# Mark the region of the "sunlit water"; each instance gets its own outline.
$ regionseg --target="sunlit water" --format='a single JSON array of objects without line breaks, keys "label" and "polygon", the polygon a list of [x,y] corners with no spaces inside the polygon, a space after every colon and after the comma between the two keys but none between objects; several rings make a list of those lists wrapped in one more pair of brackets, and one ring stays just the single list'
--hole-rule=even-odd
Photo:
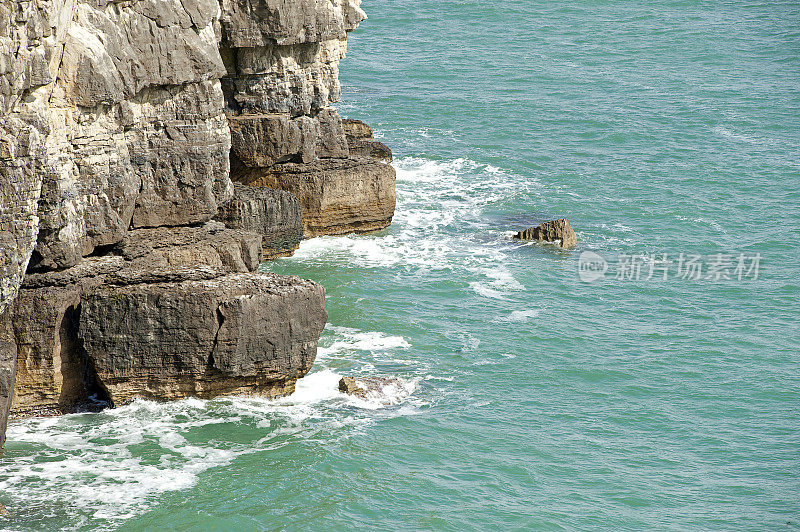
[{"label": "sunlit water", "polygon": [[[163,404],[140,402],[113,411],[11,423],[6,454],[0,460],[0,499],[15,515],[0,525],[13,529],[339,529],[365,528],[504,529],[800,529],[800,304],[800,125],[800,8],[795,2],[591,2],[366,0],[370,20],[350,37],[350,57],[343,63],[343,114],[367,120],[396,152],[398,211],[392,228],[376,235],[307,240],[294,257],[263,265],[266,270],[311,278],[326,286],[330,319],[315,368],[292,397],[277,401],[231,398]],[[705,267],[716,253],[731,254],[730,279],[682,279],[674,263],[666,276],[615,279],[626,256],[655,254],[673,259],[698,253]],[[510,241],[512,232],[557,216],[572,220],[580,245],[574,252]],[[338,394],[336,383],[341,376],[400,378],[364,400]],[[611,263],[605,279],[585,284],[578,276],[579,255],[591,249]],[[761,255],[758,276],[735,273],[737,258]]]}]

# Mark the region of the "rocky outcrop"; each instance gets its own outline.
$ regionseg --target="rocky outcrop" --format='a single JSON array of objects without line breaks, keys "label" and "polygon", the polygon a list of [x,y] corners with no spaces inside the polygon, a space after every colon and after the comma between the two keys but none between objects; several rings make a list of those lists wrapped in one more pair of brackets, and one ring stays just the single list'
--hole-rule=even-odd
[{"label": "rocky outcrop", "polygon": [[295,381],[308,372],[315,358],[318,339],[327,319],[324,308],[324,290],[314,282],[270,274],[245,275],[230,274],[202,279],[176,281],[168,277],[165,281],[118,285],[104,284],[86,294],[82,300],[79,333],[88,358],[93,364],[97,381],[115,404],[123,404],[139,397],[163,400],[190,396],[209,397],[225,394],[255,394],[263,396],[280,396],[293,392]]},{"label": "rocky outcrop", "polygon": [[365,18],[359,0],[45,0],[0,0],[0,381],[0,440],[5,432],[6,414],[62,413],[106,400],[120,404],[139,396],[160,399],[228,393],[285,394],[310,367],[325,316],[322,288],[308,281],[253,273],[261,260],[293,253],[301,237],[378,229],[389,225],[394,209],[394,169],[379,163],[388,152],[376,145],[368,150],[345,134],[345,126],[332,104],[339,99],[338,63],[346,52],[346,34]]},{"label": "rocky outcrop", "polygon": [[390,163],[393,158],[391,149],[384,144],[375,140],[372,128],[367,124],[362,121],[353,119],[343,119],[343,127],[347,141],[350,155],[356,157],[371,158],[384,163]]},{"label": "rocky outcrop", "polygon": [[[346,55],[346,33],[365,18],[356,1],[311,1],[312,9],[298,2],[276,3],[264,0],[223,2],[222,31],[222,54],[228,73],[222,80],[231,132],[231,175],[234,180],[249,185],[289,191],[301,200],[305,237],[371,231],[389,226],[394,212],[394,170],[373,160],[390,161],[392,152],[373,141],[348,139],[342,120],[331,104],[339,99],[338,63]],[[275,15],[253,17],[252,12],[258,10]]]},{"label": "rocky outcrop", "polygon": [[292,254],[298,247],[303,236],[302,209],[298,198],[289,192],[262,187],[251,187],[236,183],[234,190],[234,198],[222,207],[217,218],[230,228],[251,231],[261,235],[263,259],[268,260]]},{"label": "rocky outcrop", "polygon": [[128,232],[123,240],[114,250],[131,262],[132,269],[197,267],[206,266],[221,268],[234,272],[251,272],[256,270],[261,262],[262,254],[261,246],[262,236],[254,232],[226,229],[222,222],[209,222],[200,227],[156,228],[135,230]]},{"label": "rocky outcrop", "polygon": [[78,405],[86,403],[88,396],[85,384],[86,360],[81,355],[77,333],[77,313],[80,306],[80,290],[77,285],[65,286],[49,286],[37,289],[22,289],[14,305],[13,312],[14,337],[17,345],[17,373],[12,408],[16,416],[57,414],[71,412]]},{"label": "rocky outcrop", "polygon": [[577,237],[569,221],[565,219],[552,220],[517,233],[513,238],[528,240],[536,240],[540,242],[553,242],[565,249],[572,249],[577,243]]},{"label": "rocky outcrop", "polygon": [[350,395],[362,395],[366,394],[366,389],[360,386],[359,385],[355,378],[347,376],[341,378],[338,384],[338,390],[343,393]]},{"label": "rocky outcrop", "polygon": [[356,232],[362,233],[383,229],[390,223],[394,213],[396,201],[395,186],[395,173],[392,167],[367,159],[322,159],[309,164],[286,163],[269,169],[259,169],[240,176],[252,186],[265,186],[289,191],[299,199],[302,206],[304,234],[307,238],[323,235],[338,235]]},{"label": "rocky outcrop", "polygon": [[[276,396],[293,392],[295,382],[309,370],[315,358],[317,341],[326,321],[324,290],[314,282],[271,274],[229,273],[239,267],[242,259],[226,262],[222,267],[197,264],[192,260],[168,263],[155,251],[148,260],[130,249],[157,248],[157,243],[135,233],[116,249],[121,255],[90,258],[69,270],[28,275],[12,310],[13,348],[17,348],[17,377],[12,412],[16,416],[67,413],[105,401],[118,405],[139,397],[163,400],[192,396],[205,397],[231,393]],[[190,243],[203,232],[194,227],[196,234],[183,237]],[[188,247],[202,250],[205,241]]]}]

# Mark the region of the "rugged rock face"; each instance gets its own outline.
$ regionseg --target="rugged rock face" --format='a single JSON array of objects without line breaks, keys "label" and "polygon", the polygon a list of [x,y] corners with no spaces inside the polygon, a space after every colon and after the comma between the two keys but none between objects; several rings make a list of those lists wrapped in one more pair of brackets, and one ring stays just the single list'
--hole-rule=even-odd
[{"label": "rugged rock face", "polygon": [[252,186],[263,186],[287,190],[297,197],[302,205],[304,234],[308,238],[323,235],[337,235],[355,232],[367,232],[383,229],[389,224],[394,213],[396,201],[395,188],[395,173],[393,167],[367,159],[349,159],[322,159],[309,164],[286,163],[269,169],[259,169],[240,176]]},{"label": "rugged rock face", "polygon": [[84,384],[84,375],[86,371],[86,360],[80,353],[76,324],[77,310],[80,306],[80,291],[76,284],[68,287],[51,286],[38,289],[22,289],[14,305],[13,314],[14,333],[18,350],[17,359],[17,374],[11,410],[17,415],[33,415],[71,412],[76,405],[86,402],[88,396]]},{"label": "rugged rock face", "polygon": [[372,128],[367,124],[362,121],[353,119],[343,119],[343,126],[349,149],[350,155],[356,157],[371,158],[384,163],[390,163],[393,158],[391,149],[384,144],[375,140]]},{"label": "rugged rock face", "polygon": [[[240,1],[223,2],[222,29],[222,54],[228,73],[222,80],[231,132],[231,175],[234,180],[248,185],[281,189],[298,196],[302,205],[305,236],[371,231],[389,226],[394,212],[394,170],[373,160],[391,161],[391,150],[373,141],[371,129],[367,138],[349,139],[341,118],[331,104],[339,99],[338,63],[346,55],[346,31],[354,28],[365,16],[354,0],[307,2],[313,9],[299,2],[280,3],[262,0]],[[323,194],[323,186],[333,190],[323,199],[311,197]],[[251,13],[260,10],[270,15],[255,17]]]},{"label": "rugged rock face", "polygon": [[569,221],[565,219],[559,219],[557,220],[545,222],[536,227],[530,228],[517,233],[513,238],[528,240],[537,240],[540,242],[557,242],[560,247],[567,249],[573,248],[577,243],[577,237]]},{"label": "rugged rock face", "polygon": [[217,218],[229,228],[255,232],[262,236],[263,259],[267,260],[292,254],[297,248],[303,236],[302,210],[298,197],[288,192],[271,188],[246,186],[236,183],[234,189],[234,198],[222,207]]},{"label": "rugged rock face", "polygon": [[14,390],[15,382],[17,351],[17,347],[11,323],[10,315],[10,311],[6,310],[5,312],[0,313],[0,450],[4,446],[5,440],[6,425],[10,409]]},{"label": "rugged rock face", "polygon": [[[121,405],[137,397],[165,400],[190,396],[207,397],[230,393],[275,396],[293,392],[295,381],[309,370],[316,354],[317,341],[327,319],[323,287],[309,281],[270,274],[230,273],[240,267],[242,258],[224,261],[222,266],[196,264],[196,256],[184,254],[179,243],[175,248],[179,260],[169,263],[155,251],[145,257],[130,251],[157,247],[161,242],[144,240],[144,234],[136,231],[114,250],[119,254],[85,259],[80,265],[64,271],[29,274],[11,311],[12,339],[4,353],[16,356],[17,380],[11,411],[14,416],[59,414],[86,408],[101,400]],[[193,232],[176,235],[200,254],[212,251],[216,241],[204,251],[203,228],[185,228]],[[254,266],[258,266],[261,236],[243,232],[257,243]],[[222,229],[234,244],[237,231]]]},{"label": "rugged rock face", "polygon": [[315,358],[318,339],[328,317],[324,309],[324,290],[317,284],[295,278],[266,274],[249,275],[231,274],[207,279],[140,283],[121,285],[105,284],[85,294],[81,307],[79,333],[88,357],[93,363],[98,382],[115,404],[123,404],[137,397],[171,399],[189,396],[206,397],[232,393],[278,396],[293,392],[295,381],[307,373]]},{"label": "rugged rock face", "polygon": [[292,253],[302,236],[379,229],[389,224],[394,210],[394,170],[376,161],[390,160],[391,152],[370,137],[349,135],[332,104],[339,99],[338,63],[346,52],[346,34],[366,17],[355,0],[0,0],[0,347],[0,446],[9,408],[17,415],[66,412],[104,398],[120,404],[139,396],[160,399],[228,393],[286,394],[310,368],[325,318],[323,288],[306,280],[254,274],[260,260]]}]

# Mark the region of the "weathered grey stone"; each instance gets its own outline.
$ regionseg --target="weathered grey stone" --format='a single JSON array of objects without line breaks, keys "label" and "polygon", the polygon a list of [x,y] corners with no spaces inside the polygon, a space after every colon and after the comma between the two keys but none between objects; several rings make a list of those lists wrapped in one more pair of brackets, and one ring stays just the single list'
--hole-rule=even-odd
[{"label": "weathered grey stone", "polygon": [[310,116],[340,99],[341,89],[338,77],[340,60],[346,55],[346,40],[330,40],[329,41],[290,45],[272,44],[256,48],[222,48],[222,54],[228,73],[222,82],[228,108],[233,112],[257,114],[274,113],[286,113],[292,116]]},{"label": "weathered grey stone", "polygon": [[392,151],[388,146],[381,142],[372,140],[348,140],[349,153],[352,157],[361,158],[370,158],[383,163],[390,163],[393,159]]},{"label": "weathered grey stone", "polygon": [[43,174],[41,164],[43,156],[43,137],[35,127],[26,124],[21,120],[8,117],[0,117],[0,313],[7,309],[17,292],[29,263],[38,232],[39,220],[36,214],[42,186]]},{"label": "weathered grey stone", "polygon": [[529,240],[536,240],[540,242],[557,242],[560,247],[567,249],[573,248],[577,243],[577,237],[569,221],[565,219],[559,219],[557,220],[545,222],[536,227],[533,227],[517,233],[514,238]]},{"label": "weathered grey stone", "polygon": [[284,395],[293,391],[296,380],[307,373],[315,358],[318,338],[327,319],[323,288],[313,282],[270,274],[232,274],[214,279],[165,283],[99,287],[84,296],[80,319],[80,334],[89,359],[93,363],[99,383],[104,387],[115,404],[124,404],[138,397],[164,400],[190,396],[209,397],[226,394]]},{"label": "weathered grey stone", "polygon": [[220,9],[216,0],[147,0],[119,3],[107,10],[108,3],[67,0],[35,0],[29,2],[41,21],[27,27],[30,41],[32,57],[43,54],[45,71],[35,78],[43,83],[24,100],[13,102],[20,109],[38,109],[49,131],[46,138],[45,177],[39,203],[40,231],[31,269],[39,270],[72,267],[96,248],[120,241],[128,228],[198,223],[210,219],[230,194],[228,171],[229,130],[223,113],[224,101],[219,80],[225,73],[214,29]]},{"label": "weathered grey stone", "polygon": [[186,267],[190,268],[209,266],[234,272],[251,272],[257,270],[261,259],[261,235],[251,231],[227,229],[222,222],[210,222],[200,227],[189,227],[140,229],[129,231],[116,249],[130,264],[128,268],[134,270],[145,270]]},{"label": "weathered grey stone", "polygon": [[342,123],[348,146],[350,157],[371,158],[384,163],[390,163],[393,159],[391,149],[384,144],[375,140],[372,128],[367,124],[360,120],[350,119],[343,119]]},{"label": "weathered grey stone", "polygon": [[264,186],[288,191],[297,196],[301,203],[303,211],[304,237],[374,231],[385,228],[391,223],[396,204],[395,181],[395,171],[391,166],[368,159],[323,159],[304,165],[291,163],[276,165],[267,169],[254,169],[240,177],[253,186]]},{"label": "weathered grey stone", "polygon": [[276,43],[283,45],[323,41],[333,39],[343,39],[346,31],[354,29],[366,16],[360,8],[361,0],[221,0],[223,15],[222,20],[224,44],[239,48],[250,48]]},{"label": "weathered grey stone", "polygon": [[342,120],[343,128],[348,141],[355,140],[374,140],[374,134],[372,128],[364,122],[360,120],[347,118]]},{"label": "weathered grey stone", "polygon": [[257,114],[229,115],[232,143],[231,155],[234,165],[231,176],[235,180],[242,168],[268,167],[278,163],[288,162],[307,163],[318,158],[348,157],[349,153],[348,146],[338,113],[333,109],[328,108],[321,111],[314,117],[303,116],[292,119],[286,114]]},{"label": "weathered grey stone", "polygon": [[299,199],[289,192],[261,187],[252,187],[236,183],[235,187],[234,198],[222,207],[217,219],[223,222],[230,228],[256,232],[262,235],[262,248],[263,258],[267,260],[292,254],[298,247],[303,235],[302,211]]}]

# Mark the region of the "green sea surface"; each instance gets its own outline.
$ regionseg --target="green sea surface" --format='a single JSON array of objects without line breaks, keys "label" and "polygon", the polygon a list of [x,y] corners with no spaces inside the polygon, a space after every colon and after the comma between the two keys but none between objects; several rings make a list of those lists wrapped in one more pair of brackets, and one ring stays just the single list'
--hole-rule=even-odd
[{"label": "green sea surface", "polygon": [[[366,120],[396,155],[398,205],[393,225],[378,234],[306,240],[295,256],[262,265],[263,270],[313,279],[325,286],[330,317],[315,366],[292,397],[276,401],[236,398],[162,404],[141,402],[106,412],[13,422],[0,468],[0,499],[15,515],[0,525],[11,530],[98,529],[175,530],[798,530],[800,526],[800,3],[783,1],[700,1],[365,0],[370,19],[349,36],[349,56],[342,64],[342,115]],[[572,221],[580,243],[573,251],[511,240],[512,232],[562,216]],[[343,396],[335,387],[341,376],[397,378],[365,399]]]}]

